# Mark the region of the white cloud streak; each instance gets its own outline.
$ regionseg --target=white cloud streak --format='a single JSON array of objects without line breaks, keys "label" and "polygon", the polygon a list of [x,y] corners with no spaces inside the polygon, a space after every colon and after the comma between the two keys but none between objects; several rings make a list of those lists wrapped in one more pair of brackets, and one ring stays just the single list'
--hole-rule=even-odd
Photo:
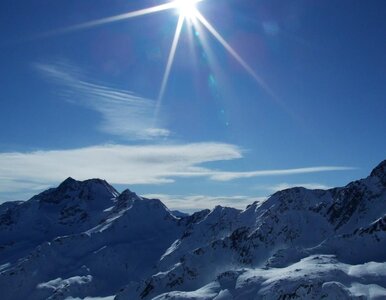
[{"label": "white cloud streak", "polygon": [[264,170],[249,172],[226,172],[213,169],[202,166],[204,163],[231,160],[242,158],[242,149],[231,144],[209,142],[207,143],[175,144],[165,145],[102,145],[66,150],[53,150],[45,151],[0,153],[0,186],[2,193],[13,190],[17,192],[24,189],[34,190],[51,185],[57,184],[67,177],[71,176],[79,180],[83,180],[96,177],[103,178],[113,184],[161,184],[174,182],[176,178],[201,177],[217,181],[226,181],[261,176],[272,176],[300,174],[304,173],[348,170],[352,168],[344,167],[318,167],[275,170]]},{"label": "white cloud streak", "polygon": [[213,172],[209,175],[211,179],[219,181],[228,181],[236,179],[248,178],[264,176],[275,176],[303,174],[312,173],[326,172],[331,171],[342,171],[351,170],[355,169],[351,167],[331,166],[318,166],[314,167],[296,168],[288,169],[266,170],[262,170],[246,172]]},{"label": "white cloud streak", "polygon": [[110,183],[119,184],[156,184],[173,182],[175,177],[204,176],[209,170],[198,166],[206,162],[228,160],[241,158],[241,150],[236,146],[228,144],[214,143],[195,143],[193,144],[171,145],[145,145],[139,146],[111,145],[105,145],[66,150],[39,151],[24,153],[18,152],[0,153],[0,180],[10,182],[10,181],[23,183],[28,182],[33,182],[41,184],[57,183],[69,176],[81,180],[98,177],[107,179]]},{"label": "white cloud streak", "polygon": [[63,98],[71,103],[85,106],[100,113],[102,117],[102,122],[100,129],[105,132],[114,135],[123,137],[130,140],[135,140],[139,139],[146,140],[161,137],[165,137],[169,135],[169,130],[162,128],[154,127],[155,122],[154,117],[156,106],[156,101],[140,97],[135,95],[131,92],[102,85],[83,80],[84,74],[75,68],[67,64],[35,64],[34,66],[44,75],[62,87],[59,94]]}]

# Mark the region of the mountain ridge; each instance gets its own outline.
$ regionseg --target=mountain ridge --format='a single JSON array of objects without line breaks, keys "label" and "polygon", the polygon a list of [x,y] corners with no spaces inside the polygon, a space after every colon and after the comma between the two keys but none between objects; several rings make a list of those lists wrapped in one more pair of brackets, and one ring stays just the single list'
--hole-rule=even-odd
[{"label": "mountain ridge", "polygon": [[386,160],[383,160],[366,178],[351,182],[345,186],[326,190],[313,190],[297,187],[277,192],[262,203],[254,202],[243,210],[219,206],[211,210],[203,210],[187,216],[174,214],[160,200],[144,198],[127,189],[119,193],[103,179],[79,181],[69,177],[56,188],[49,189],[24,202],[11,202],[0,205],[0,288],[4,299],[61,299],[110,296],[119,299],[283,299],[291,298],[318,299],[322,296],[333,299],[351,299],[361,297],[379,300],[386,296],[386,254],[383,250],[386,246]]}]

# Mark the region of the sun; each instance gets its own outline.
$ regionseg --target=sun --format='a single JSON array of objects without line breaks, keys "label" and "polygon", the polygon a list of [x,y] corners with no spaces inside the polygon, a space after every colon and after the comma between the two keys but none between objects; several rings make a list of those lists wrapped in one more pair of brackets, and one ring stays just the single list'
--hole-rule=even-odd
[{"label": "sun", "polygon": [[176,0],[173,2],[180,16],[185,18],[188,19],[192,19],[196,17],[197,10],[196,5],[200,0]]},{"label": "sun", "polygon": [[[264,81],[247,63],[203,15],[198,9],[197,4],[204,0],[167,0],[167,2],[162,4],[137,10],[128,12],[83,23],[41,34],[38,38],[48,37],[75,31],[82,30],[111,23],[160,12],[170,10],[175,10],[178,14],[178,20],[172,43],[168,57],[157,100],[156,115],[159,107],[164,96],[169,78],[182,29],[184,24],[188,23],[197,33],[205,28],[224,48],[255,80],[274,100],[276,97],[269,87]],[[209,47],[204,39],[200,39],[203,46],[208,50]]]}]

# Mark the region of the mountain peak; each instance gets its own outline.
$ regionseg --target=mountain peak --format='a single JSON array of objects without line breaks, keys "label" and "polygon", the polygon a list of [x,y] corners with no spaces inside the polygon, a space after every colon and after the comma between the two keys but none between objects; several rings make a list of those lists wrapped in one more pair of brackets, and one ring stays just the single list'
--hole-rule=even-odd
[{"label": "mountain peak", "polygon": [[132,195],[137,193],[131,191],[130,189],[126,188],[125,190],[121,192],[121,195]]},{"label": "mountain peak", "polygon": [[77,199],[87,201],[97,199],[110,199],[114,198],[118,196],[118,192],[110,185],[104,180],[100,179],[91,179],[83,181],[79,181],[72,178],[73,177],[69,177],[63,181],[57,188],[53,188],[43,192],[33,198],[37,199],[42,202],[51,203],[58,203],[64,200],[68,201]]},{"label": "mountain peak", "polygon": [[59,184],[58,188],[74,187],[80,182],[71,177],[68,177],[68,178],[64,180],[64,181]]},{"label": "mountain peak", "polygon": [[136,193],[131,191],[132,190],[126,189],[125,190],[121,192],[119,196],[116,198],[120,201],[135,200],[141,200],[141,196],[140,198]]},{"label": "mountain peak", "polygon": [[117,199],[117,208],[120,209],[122,208],[131,206],[135,201],[141,200],[141,198],[135,193],[128,189],[124,189],[126,190],[122,191],[116,199]]},{"label": "mountain peak", "polygon": [[384,160],[376,166],[372,171],[370,175],[371,176],[384,176],[386,173],[386,160]]},{"label": "mountain peak", "polygon": [[380,164],[373,169],[370,175],[370,177],[378,177],[382,182],[386,183],[386,160],[383,160]]},{"label": "mountain peak", "polygon": [[63,183],[67,183],[76,182],[76,180],[74,178],[70,177],[69,177],[62,182]]}]

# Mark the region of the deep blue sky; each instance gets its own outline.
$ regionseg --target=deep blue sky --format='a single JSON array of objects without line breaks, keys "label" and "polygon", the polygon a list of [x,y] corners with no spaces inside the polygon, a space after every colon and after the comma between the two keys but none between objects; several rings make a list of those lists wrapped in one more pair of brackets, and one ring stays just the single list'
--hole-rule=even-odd
[{"label": "deep blue sky", "polygon": [[[69,175],[76,178],[103,177],[120,189],[128,187],[141,194],[161,194],[171,206],[193,208],[218,203],[240,206],[271,193],[278,188],[294,185],[317,187],[343,185],[351,180],[366,176],[374,166],[386,157],[386,1],[339,1],[205,0],[197,5],[200,12],[271,90],[272,94],[254,79],[204,27],[194,32],[184,23],[166,90],[155,119],[156,103],[179,14],[173,9],[91,28],[59,34],[63,28],[164,3],[160,1],[82,0],[50,1],[46,0],[24,1],[3,0],[0,4],[0,181],[0,201],[26,199],[48,186],[54,186]],[[304,168],[316,167],[308,172],[279,172],[275,176],[245,172]],[[333,167],[324,172],[320,167]],[[335,167],[356,168],[344,170]]]}]

